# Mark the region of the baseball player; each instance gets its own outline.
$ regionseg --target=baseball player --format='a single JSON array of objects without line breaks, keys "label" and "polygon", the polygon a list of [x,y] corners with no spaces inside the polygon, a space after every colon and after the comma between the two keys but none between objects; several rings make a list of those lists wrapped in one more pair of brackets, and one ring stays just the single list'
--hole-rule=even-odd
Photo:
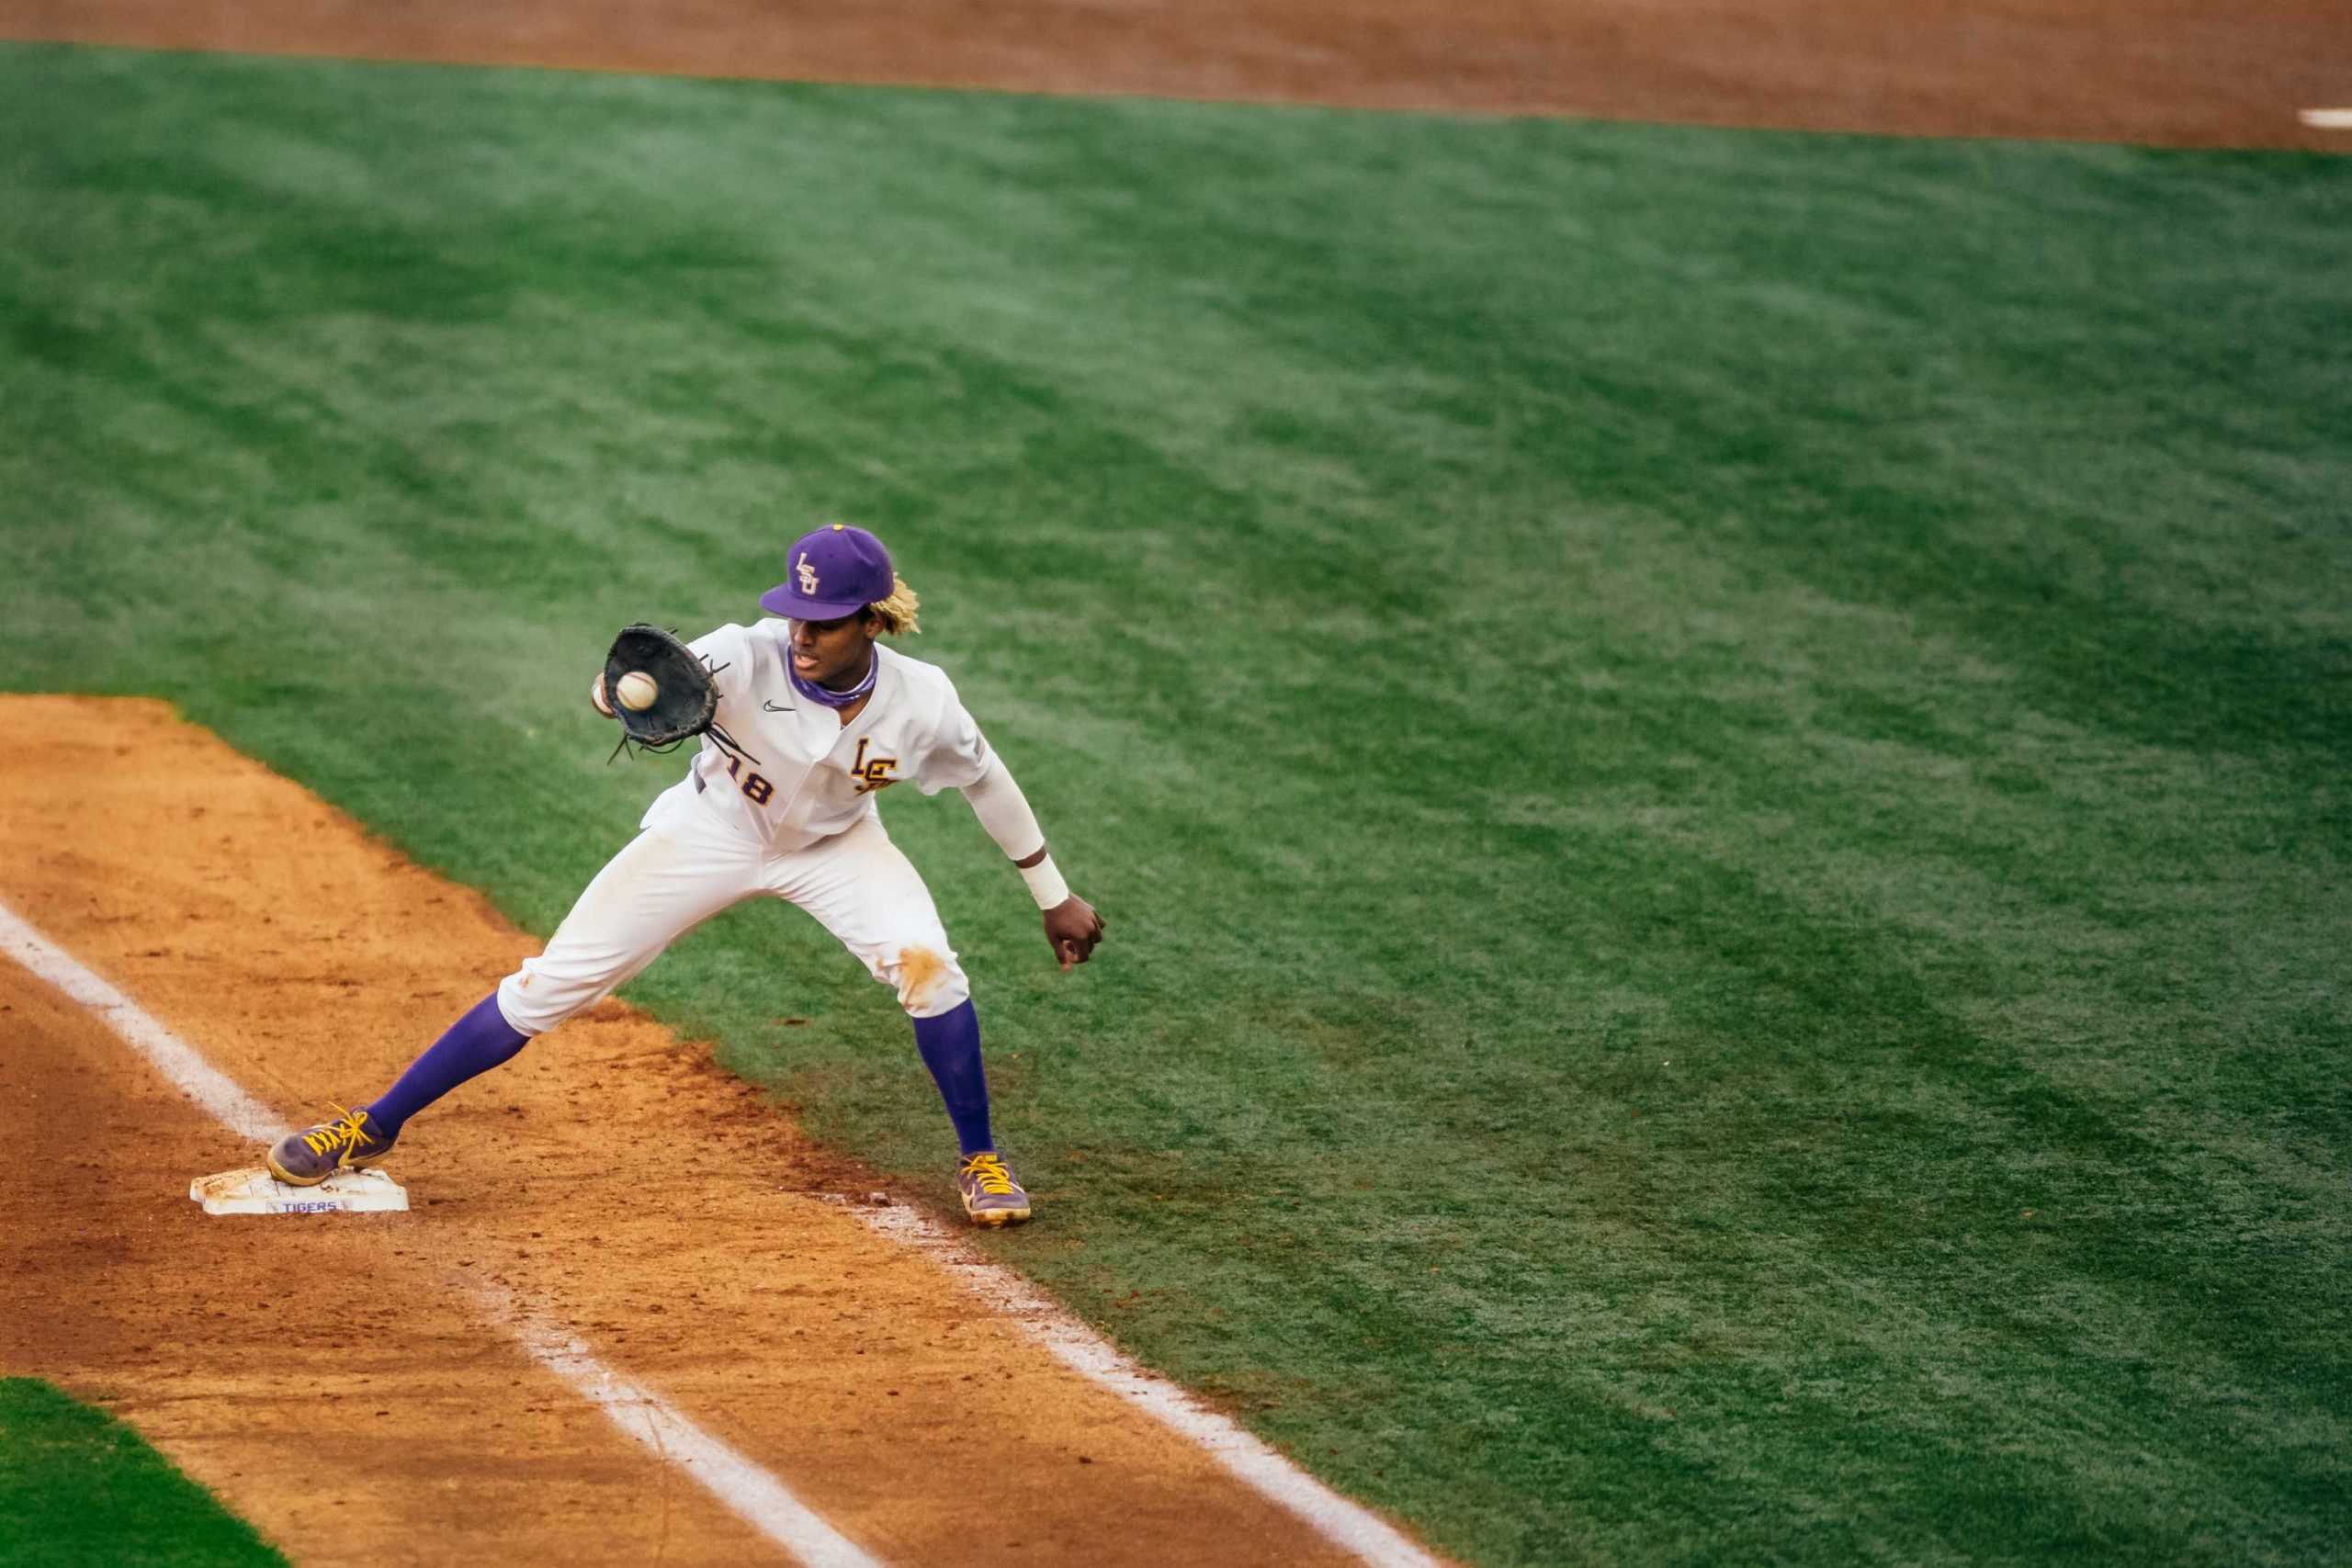
[{"label": "baseball player", "polygon": [[[684,779],[655,799],[634,839],[591,882],[547,945],[454,1024],[377,1100],[283,1139],[266,1160],[277,1179],[301,1186],[385,1159],[412,1116],[636,976],[685,931],[742,899],[765,894],[796,904],[821,922],[878,980],[894,987],[961,1143],[956,1186],[972,1221],[992,1226],[1027,1221],[1031,1202],[992,1140],[978,1021],[967,984],[922,879],[886,832],[875,797],[893,784],[960,789],[986,830],[1018,867],[1044,915],[1045,933],[1063,970],[1088,961],[1103,933],[1102,920],[1061,879],[1026,799],[938,667],[905,656],[876,639],[916,630],[917,600],[873,534],[838,524],[801,536],[790,549],[788,577],[759,600],[775,618],[722,626],[691,644],[718,685],[717,721]],[[601,671],[591,685],[591,702],[609,718],[614,713]]]}]

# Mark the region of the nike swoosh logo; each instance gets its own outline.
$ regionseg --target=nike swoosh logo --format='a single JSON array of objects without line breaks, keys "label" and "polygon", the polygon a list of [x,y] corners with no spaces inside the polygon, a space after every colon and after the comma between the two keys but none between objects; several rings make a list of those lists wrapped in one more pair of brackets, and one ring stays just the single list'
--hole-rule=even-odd
[{"label": "nike swoosh logo", "polygon": [[772,713],[778,713],[789,711],[796,711],[788,705],[780,706],[763,699],[763,705],[764,711]]}]

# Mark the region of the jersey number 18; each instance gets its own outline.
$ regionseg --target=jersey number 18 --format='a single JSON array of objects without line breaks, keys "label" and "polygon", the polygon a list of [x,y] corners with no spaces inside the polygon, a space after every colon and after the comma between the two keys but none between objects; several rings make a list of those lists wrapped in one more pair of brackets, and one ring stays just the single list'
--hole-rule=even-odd
[{"label": "jersey number 18", "polygon": [[745,773],[741,769],[740,758],[729,753],[727,761],[728,772],[736,779],[741,791],[753,804],[763,806],[772,799],[774,790],[772,783],[755,772]]}]

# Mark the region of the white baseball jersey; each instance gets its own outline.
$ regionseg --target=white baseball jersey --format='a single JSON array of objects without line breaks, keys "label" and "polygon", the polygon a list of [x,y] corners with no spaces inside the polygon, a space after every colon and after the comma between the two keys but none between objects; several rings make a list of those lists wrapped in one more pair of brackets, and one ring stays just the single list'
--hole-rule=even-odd
[{"label": "white baseball jersey", "polygon": [[844,726],[835,710],[799,695],[788,677],[788,620],[765,618],[753,626],[726,625],[688,645],[713,670],[719,694],[716,722],[740,746],[740,756],[706,736],[686,778],[655,802],[642,824],[651,827],[693,806],[716,813],[775,853],[797,850],[841,833],[876,811],[875,796],[891,784],[909,781],[926,795],[969,785],[986,774],[991,758],[987,743],[944,670],[876,643],[873,651],[879,665],[874,691],[858,715]]},{"label": "white baseball jersey", "polygon": [[991,751],[944,671],[876,644],[876,684],[862,710],[845,726],[835,710],[800,696],[788,676],[788,621],[767,618],[750,627],[729,624],[689,645],[713,669],[719,694],[716,722],[738,743],[741,755],[706,738],[684,779],[660,795],[643,818],[641,835],[619,852],[583,892],[547,947],[503,981],[497,996],[505,1021],[526,1035],[548,1031],[639,973],[685,930],[743,899],[764,895],[793,903],[818,919],[917,1018],[947,1012],[969,997],[969,987],[922,878],[884,831],[874,796],[895,783],[910,782],[925,794],[973,785],[991,771]]}]

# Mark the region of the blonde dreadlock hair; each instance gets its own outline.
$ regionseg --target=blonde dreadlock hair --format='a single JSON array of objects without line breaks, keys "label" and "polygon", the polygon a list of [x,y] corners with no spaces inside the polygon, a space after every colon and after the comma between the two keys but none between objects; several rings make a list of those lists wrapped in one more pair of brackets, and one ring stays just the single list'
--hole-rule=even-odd
[{"label": "blonde dreadlock hair", "polygon": [[894,572],[893,591],[886,599],[873,603],[867,606],[868,612],[883,618],[885,635],[899,636],[921,631],[917,622],[920,600],[914,590]]}]

